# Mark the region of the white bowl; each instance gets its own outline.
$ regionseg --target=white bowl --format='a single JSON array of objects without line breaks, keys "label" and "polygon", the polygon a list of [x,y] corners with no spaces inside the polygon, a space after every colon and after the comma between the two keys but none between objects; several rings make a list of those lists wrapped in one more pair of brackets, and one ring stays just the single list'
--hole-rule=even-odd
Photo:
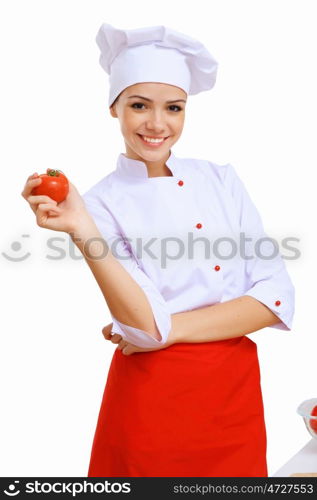
[{"label": "white bowl", "polygon": [[313,399],[309,399],[302,402],[297,409],[297,413],[303,417],[305,424],[307,429],[313,438],[317,439],[317,416],[312,416],[311,413],[313,408],[317,406],[317,398],[311,398]]}]

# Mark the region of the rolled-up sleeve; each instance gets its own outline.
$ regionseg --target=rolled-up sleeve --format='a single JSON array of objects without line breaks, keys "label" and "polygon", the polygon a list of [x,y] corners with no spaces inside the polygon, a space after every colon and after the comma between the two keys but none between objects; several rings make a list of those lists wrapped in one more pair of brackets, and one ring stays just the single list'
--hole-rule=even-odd
[{"label": "rolled-up sleeve", "polygon": [[278,317],[280,321],[270,326],[282,330],[290,330],[292,326],[295,303],[295,289],[286,268],[285,262],[281,256],[278,242],[265,233],[261,217],[246,188],[233,166],[229,164],[226,166],[225,183],[234,200],[234,204],[239,220],[241,233],[245,242],[245,291],[243,295],[251,296],[265,305]]},{"label": "rolled-up sleeve", "polygon": [[111,310],[110,312],[113,322],[112,332],[120,334],[124,340],[137,346],[147,348],[156,347],[166,342],[171,329],[171,315],[169,311],[168,305],[159,291],[153,282],[140,267],[131,252],[128,237],[123,236],[115,219],[102,200],[88,192],[81,196],[84,201],[88,212],[93,219],[100,232],[114,256],[123,266],[142,289],[146,296],[151,307],[156,326],[161,336],[161,340],[157,340],[147,332],[122,323],[112,315]]}]

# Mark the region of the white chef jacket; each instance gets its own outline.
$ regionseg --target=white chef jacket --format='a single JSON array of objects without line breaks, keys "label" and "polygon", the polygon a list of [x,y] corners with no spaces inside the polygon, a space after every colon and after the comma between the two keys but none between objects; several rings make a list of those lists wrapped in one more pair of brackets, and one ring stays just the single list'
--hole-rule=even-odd
[{"label": "white chef jacket", "polygon": [[[122,323],[112,315],[113,325],[112,331],[119,334],[127,341],[141,347],[155,347],[166,342],[171,328],[171,314],[209,306],[245,295],[252,296],[272,310],[281,320],[271,327],[290,331],[294,313],[294,301],[295,291],[278,248],[274,247],[264,230],[261,218],[243,183],[231,164],[219,165],[206,160],[176,157],[172,150],[166,163],[173,176],[148,177],[147,168],[144,162],[132,159],[121,153],[118,158],[115,170],[103,178],[83,195],[86,207],[112,252],[143,290],[151,306],[161,340],[156,340],[147,332]],[[241,234],[245,238],[241,247]]]}]

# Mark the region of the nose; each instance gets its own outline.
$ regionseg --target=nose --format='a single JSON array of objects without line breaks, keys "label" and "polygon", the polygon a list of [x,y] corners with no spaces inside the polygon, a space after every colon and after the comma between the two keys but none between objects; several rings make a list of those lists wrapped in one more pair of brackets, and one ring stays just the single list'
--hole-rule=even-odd
[{"label": "nose", "polygon": [[165,130],[165,123],[164,119],[163,114],[160,110],[154,111],[156,110],[152,111],[146,122],[146,126],[148,130],[154,131],[157,134]]}]

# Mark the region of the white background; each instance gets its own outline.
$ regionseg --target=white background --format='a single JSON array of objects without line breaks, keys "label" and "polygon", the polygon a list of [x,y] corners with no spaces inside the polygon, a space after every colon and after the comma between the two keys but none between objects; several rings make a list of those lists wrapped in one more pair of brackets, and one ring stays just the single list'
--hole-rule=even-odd
[{"label": "white background", "polygon": [[[86,476],[93,436],[110,361],[115,347],[103,339],[100,329],[111,321],[107,305],[85,261],[71,258],[68,249],[69,237],[65,233],[49,231],[36,225],[34,215],[20,194],[27,176],[35,172],[44,173],[48,167],[62,169],[82,193],[115,168],[116,156],[125,150],[117,121],[111,118],[107,107],[109,78],[99,65],[95,36],[102,22],[126,29],[163,24],[196,38],[203,42],[220,63],[215,89],[189,98],[183,135],[173,149],[176,156],[201,158],[220,163],[233,163],[261,213],[267,233],[278,239],[289,236],[299,238],[300,259],[285,262],[296,289],[296,311],[292,332],[266,328],[249,336],[258,344],[267,430],[269,475],[274,473],[311,438],[295,408],[305,399],[317,397],[315,304],[316,262],[316,88],[316,40],[315,2],[306,0],[223,0],[167,1],[37,0],[1,1],[0,22],[1,78],[1,243],[1,382],[1,476]],[[59,246],[65,248],[66,256],[63,260],[48,259],[46,255],[56,256],[56,252],[47,248],[48,237],[60,237]],[[28,252],[30,256],[24,261],[14,262],[3,254],[18,259]],[[120,432],[114,421],[113,432]]]}]

